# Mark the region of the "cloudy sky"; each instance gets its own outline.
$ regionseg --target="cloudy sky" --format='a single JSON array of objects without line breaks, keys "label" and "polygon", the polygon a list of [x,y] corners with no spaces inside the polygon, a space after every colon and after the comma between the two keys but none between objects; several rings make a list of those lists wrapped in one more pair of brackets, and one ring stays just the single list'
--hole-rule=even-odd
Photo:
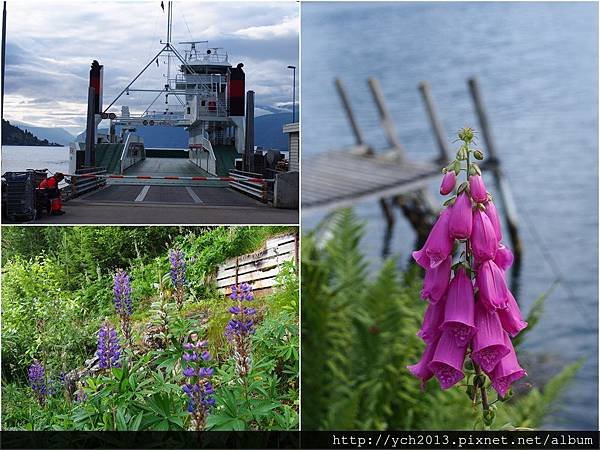
[{"label": "cloudy sky", "polygon": [[[39,126],[62,127],[75,135],[85,127],[89,65],[94,58],[104,65],[104,107],[113,99],[162,47],[159,41],[166,38],[166,15],[160,7],[160,0],[101,0],[43,1],[9,0],[7,4],[8,13],[5,85],[5,118]],[[210,47],[224,47],[228,52],[231,65],[243,62],[246,75],[246,88],[256,91],[256,115],[291,108],[292,88],[292,72],[287,65],[298,65],[299,16],[297,3],[292,1],[272,2],[214,2],[195,0],[174,1],[172,41],[207,40]],[[158,67],[154,63],[133,86],[139,88],[161,88],[167,68],[166,59]],[[133,93],[122,98],[132,111],[142,112],[155,95],[150,93]],[[164,107],[164,99],[157,102],[158,107]],[[188,47],[180,44],[177,49],[182,50]]]}]

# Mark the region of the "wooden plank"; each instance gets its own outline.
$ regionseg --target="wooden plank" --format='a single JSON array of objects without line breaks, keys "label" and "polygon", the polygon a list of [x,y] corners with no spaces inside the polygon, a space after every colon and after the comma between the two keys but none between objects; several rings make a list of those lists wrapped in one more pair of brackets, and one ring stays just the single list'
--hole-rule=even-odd
[{"label": "wooden plank", "polygon": [[[238,275],[238,283],[242,283],[244,282],[254,284],[258,281],[273,278],[273,279],[278,275],[281,270],[281,266],[277,266],[267,271],[257,271],[249,272],[245,274]],[[217,287],[221,288],[225,287],[229,287],[235,284],[236,278],[234,274],[232,276],[218,280],[217,281]]]},{"label": "wooden plank", "polygon": [[276,278],[280,272],[282,264],[287,261],[295,261],[297,249],[296,236],[292,234],[288,234],[268,239],[262,249],[253,253],[230,259],[218,267],[214,278],[219,292],[225,295],[231,293],[231,286],[237,283],[248,282],[252,284],[253,290],[259,294],[269,292],[277,285]]},{"label": "wooden plank", "polygon": [[[295,251],[295,243],[292,241],[276,248],[272,248],[255,253],[247,255],[240,256],[238,260],[237,265],[240,269],[247,264],[253,264],[279,255],[283,255]],[[218,267],[218,272],[236,267],[236,263],[236,259],[231,259]]]},{"label": "wooden plank", "polygon": [[[273,267],[279,266],[285,262],[290,261],[294,259],[294,252],[286,252],[285,254],[279,255],[266,259],[264,259],[256,263],[245,264],[244,266],[239,267],[237,271],[238,275],[246,274],[246,273],[258,271],[266,271]],[[237,268],[233,267],[217,272],[217,281],[229,277],[234,276]]]}]

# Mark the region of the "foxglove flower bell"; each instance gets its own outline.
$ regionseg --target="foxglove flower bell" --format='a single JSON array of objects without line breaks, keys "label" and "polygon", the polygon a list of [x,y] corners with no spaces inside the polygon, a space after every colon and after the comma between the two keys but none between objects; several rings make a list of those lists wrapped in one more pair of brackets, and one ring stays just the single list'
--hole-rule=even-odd
[{"label": "foxglove flower bell", "polygon": [[418,251],[413,252],[413,257],[421,267],[426,269],[437,267],[445,261],[451,253],[454,241],[454,239],[450,237],[448,229],[448,224],[450,217],[450,210],[445,208],[441,213],[438,219],[434,225],[422,249]]},{"label": "foxglove flower bell", "polygon": [[471,200],[466,191],[463,191],[457,198],[453,206],[452,204],[448,227],[449,229],[450,237],[454,239],[468,239],[471,235],[473,219],[472,216],[472,205]]}]

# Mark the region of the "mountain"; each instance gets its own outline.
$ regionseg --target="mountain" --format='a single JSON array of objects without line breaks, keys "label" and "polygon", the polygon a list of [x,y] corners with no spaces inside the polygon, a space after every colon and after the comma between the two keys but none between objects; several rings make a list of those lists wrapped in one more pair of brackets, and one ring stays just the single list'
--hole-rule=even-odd
[{"label": "mountain", "polygon": [[283,126],[292,121],[292,113],[277,113],[275,114],[265,114],[255,118],[255,145],[263,147],[265,149],[276,149],[286,151],[288,150],[288,136],[283,133]]},{"label": "mountain", "polygon": [[34,146],[62,146],[62,145],[54,142],[50,142],[46,139],[40,140],[30,132],[27,130],[23,130],[11,124],[9,121],[2,119],[2,145],[11,145]]},{"label": "mountain", "polygon": [[12,124],[23,130],[26,129],[36,136],[41,139],[46,139],[51,142],[55,142],[67,146],[75,140],[75,136],[70,133],[66,130],[62,128],[41,127],[17,121],[13,121]]},{"label": "mountain", "polygon": [[[267,149],[276,149],[288,151],[288,137],[283,132],[283,126],[291,121],[292,117],[292,113],[278,113],[274,114],[267,114],[255,117],[255,145]],[[136,133],[144,138],[145,145],[148,147],[160,147],[187,148],[188,144],[188,133],[184,128],[178,127],[156,126],[138,126]],[[81,142],[85,140],[85,131],[77,136],[77,141]],[[107,133],[108,129],[98,129],[102,133]]]}]

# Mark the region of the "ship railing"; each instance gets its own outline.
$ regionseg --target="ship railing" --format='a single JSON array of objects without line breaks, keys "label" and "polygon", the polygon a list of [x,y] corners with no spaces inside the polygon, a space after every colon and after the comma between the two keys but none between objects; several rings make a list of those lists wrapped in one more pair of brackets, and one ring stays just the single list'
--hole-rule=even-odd
[{"label": "ship railing", "polygon": [[185,57],[186,63],[190,65],[197,64],[223,63],[228,63],[228,53],[223,54],[215,53],[207,54],[203,54],[186,50],[185,53]]},{"label": "ship railing", "polygon": [[210,140],[205,136],[198,135],[193,138],[194,142],[189,144],[189,160],[197,166],[211,174],[216,174],[216,157]]},{"label": "ship railing", "polygon": [[[235,178],[235,181],[230,181],[229,186],[259,200],[264,203],[267,203],[268,199],[268,182],[271,180],[266,180],[262,174],[238,170],[231,170],[229,173],[230,177]],[[262,179],[265,181],[258,181],[258,179]]]},{"label": "ship railing", "polygon": [[120,159],[120,167],[119,165],[120,174],[123,174],[125,170],[142,160],[145,159],[145,151],[143,145],[144,141],[142,137],[129,133],[128,132]]},{"label": "ship railing", "polygon": [[[66,188],[61,190],[67,199],[74,198],[97,189],[106,185],[106,180],[107,170],[102,167],[92,167],[88,168],[80,168],[75,171],[75,175],[89,175],[85,177],[71,177],[71,184]],[[100,177],[95,177],[90,175],[98,175]]]}]

